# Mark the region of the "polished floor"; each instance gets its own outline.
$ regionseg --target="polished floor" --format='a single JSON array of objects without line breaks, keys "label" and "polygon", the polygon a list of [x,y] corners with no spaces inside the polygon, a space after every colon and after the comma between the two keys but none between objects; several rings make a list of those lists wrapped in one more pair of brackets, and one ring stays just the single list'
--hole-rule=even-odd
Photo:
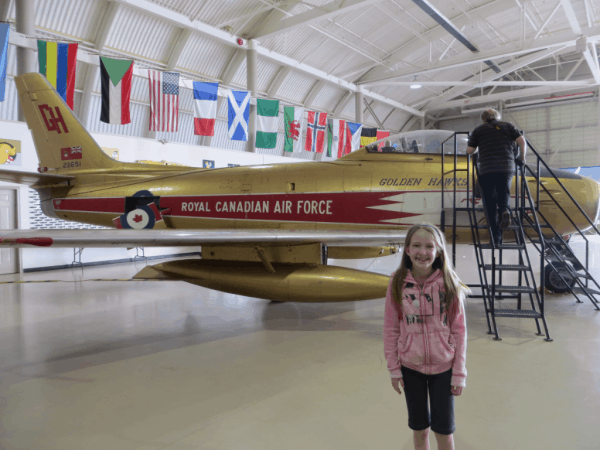
[{"label": "polished floor", "polygon": [[[180,282],[92,282],[85,279],[130,277],[145,265],[139,263],[1,277],[0,281],[62,279],[60,283],[0,284],[0,449],[95,450],[229,450],[412,449],[412,433],[407,426],[406,404],[391,388],[382,347],[383,300],[329,304],[273,303],[263,300],[219,293]],[[467,387],[456,401],[456,449],[521,450],[600,449],[600,313],[587,301],[579,304],[569,295],[547,296],[547,318],[553,343],[536,336],[533,319],[498,319],[502,341],[494,341],[486,332],[486,320],[480,300],[470,299],[467,306],[468,328]],[[468,282],[476,282],[472,247],[459,246],[457,263],[459,275]],[[397,256],[344,264],[390,274],[400,260]],[[592,268],[600,276],[600,241],[592,243]]]}]

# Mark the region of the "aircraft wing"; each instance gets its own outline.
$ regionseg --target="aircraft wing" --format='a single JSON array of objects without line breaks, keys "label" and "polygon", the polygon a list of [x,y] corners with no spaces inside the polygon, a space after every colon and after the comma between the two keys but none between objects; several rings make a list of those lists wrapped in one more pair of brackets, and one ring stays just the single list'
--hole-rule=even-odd
[{"label": "aircraft wing", "polygon": [[278,245],[309,243],[322,243],[328,246],[381,246],[402,244],[406,236],[406,230],[349,231],[345,230],[239,230],[231,229],[209,230],[85,230],[48,229],[44,230],[0,230],[0,247],[24,248],[39,247],[86,248],[99,247],[165,247],[184,246],[249,244]]},{"label": "aircraft wing", "polygon": [[30,172],[26,172],[13,170],[0,170],[0,181],[28,185],[36,185],[40,186],[45,185],[54,185],[65,181],[74,180],[75,176],[44,174],[38,174]]}]

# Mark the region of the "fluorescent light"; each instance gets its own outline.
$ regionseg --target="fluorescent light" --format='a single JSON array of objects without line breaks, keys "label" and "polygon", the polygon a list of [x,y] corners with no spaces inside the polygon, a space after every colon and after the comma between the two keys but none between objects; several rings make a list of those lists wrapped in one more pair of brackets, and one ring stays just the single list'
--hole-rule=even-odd
[{"label": "fluorescent light", "polygon": [[412,89],[419,89],[423,86],[421,84],[415,83],[413,84],[411,84],[410,87]]}]

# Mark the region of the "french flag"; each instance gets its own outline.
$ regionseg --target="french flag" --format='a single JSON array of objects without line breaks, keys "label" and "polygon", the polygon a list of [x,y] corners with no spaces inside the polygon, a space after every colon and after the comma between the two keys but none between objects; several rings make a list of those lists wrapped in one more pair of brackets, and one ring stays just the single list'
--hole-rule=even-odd
[{"label": "french flag", "polygon": [[202,136],[214,136],[214,127],[217,111],[217,95],[219,83],[197,82],[193,82],[193,86],[195,103],[194,134]]}]

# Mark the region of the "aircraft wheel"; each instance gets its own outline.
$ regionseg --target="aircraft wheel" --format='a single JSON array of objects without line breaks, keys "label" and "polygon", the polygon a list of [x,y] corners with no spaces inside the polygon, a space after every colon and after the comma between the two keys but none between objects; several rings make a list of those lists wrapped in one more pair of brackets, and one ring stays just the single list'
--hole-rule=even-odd
[{"label": "aircraft wheel", "polygon": [[556,270],[566,271],[565,263],[555,262],[554,263],[546,265],[545,270],[545,282],[546,288],[553,292],[558,293],[564,293],[569,292],[571,287],[575,284],[575,279],[569,274],[562,274],[562,276],[568,285],[565,284]]}]

